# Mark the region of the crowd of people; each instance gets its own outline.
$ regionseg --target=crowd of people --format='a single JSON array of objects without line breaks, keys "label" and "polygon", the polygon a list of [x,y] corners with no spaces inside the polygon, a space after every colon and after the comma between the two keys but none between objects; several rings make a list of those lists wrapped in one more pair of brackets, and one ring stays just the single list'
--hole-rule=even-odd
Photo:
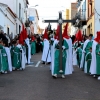
[{"label": "crowd of people", "polygon": [[[100,60],[100,32],[97,32],[97,36],[94,40],[93,35],[94,34],[89,34],[89,36],[83,35],[80,29],[78,30],[76,34],[71,37],[68,34],[67,29],[68,27],[66,23],[66,26],[62,35],[62,41],[63,39],[62,46],[62,57],[60,57],[60,39],[59,34],[60,31],[59,24],[56,31],[56,33],[51,35],[51,38],[49,38],[47,29],[45,30],[44,37],[44,42],[43,40],[44,45],[42,57],[43,64],[45,63],[49,63],[51,62],[50,68],[51,72],[51,75],[55,78],[57,78],[60,74],[62,78],[65,78],[65,75],[69,75],[73,73],[74,69],[73,66],[77,66],[84,71],[85,74],[89,74],[94,77],[96,77],[99,81],[100,79]],[[61,66],[60,62],[60,58],[62,59],[62,66]]]},{"label": "crowd of people", "polygon": [[[59,36],[60,28],[59,24],[56,31],[49,32],[46,28],[43,35],[33,34],[25,34],[27,33],[26,31],[22,32],[18,35],[16,35],[14,39],[13,39],[1,30],[0,33],[0,72],[3,74],[10,72],[11,72],[14,70],[24,70],[26,65],[26,64],[30,64],[31,56],[37,53],[42,52],[42,56],[41,60],[43,64],[50,64],[50,66],[51,74],[53,78],[57,78],[60,74],[62,78],[65,78],[66,75],[68,75],[72,74],[74,70],[73,65],[77,66],[85,72],[83,73],[89,74],[94,77],[97,77],[99,81],[100,79],[100,60],[99,62],[100,56],[100,32],[97,32],[97,36],[94,40],[93,38],[93,34],[89,34],[89,36],[86,36],[82,34],[81,30],[78,30],[76,34],[71,37],[71,36],[68,35],[67,27],[68,29],[68,24],[66,24],[64,31],[62,35],[62,57],[60,57],[60,44],[60,38]],[[61,62],[62,59],[62,64]]]},{"label": "crowd of people", "polygon": [[10,72],[12,72],[14,70],[23,70],[25,69],[25,65],[28,64],[30,64],[31,56],[37,53],[42,52],[43,48],[42,43],[43,40],[41,35],[40,37],[38,34],[33,35],[29,34],[30,35],[26,34],[26,36],[23,41],[22,37],[24,37],[24,35],[21,37],[22,34],[20,34],[16,35],[14,39],[11,38],[11,36],[9,36],[1,30],[0,33],[0,72],[3,74]]}]

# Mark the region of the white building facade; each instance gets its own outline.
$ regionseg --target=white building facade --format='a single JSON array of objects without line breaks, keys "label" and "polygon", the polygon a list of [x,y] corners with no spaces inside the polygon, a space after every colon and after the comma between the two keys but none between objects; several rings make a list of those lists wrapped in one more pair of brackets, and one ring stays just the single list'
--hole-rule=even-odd
[{"label": "white building facade", "polygon": [[[28,7],[28,0],[0,0],[0,4],[1,3],[8,5],[8,6],[16,16],[15,21],[15,27],[14,32],[15,34],[19,34],[21,32],[22,28],[22,24],[24,24],[27,18],[27,10],[26,10]],[[13,27],[11,25],[8,27]],[[9,23],[9,22],[8,21],[8,23]],[[6,33],[6,30],[5,31]]]},{"label": "white building facade", "polygon": [[80,20],[78,24],[79,24],[80,29],[81,29],[83,34],[86,35],[87,30],[86,32],[87,28],[87,18],[88,20],[87,12],[87,8],[88,10],[87,5],[87,1],[85,0],[78,0],[78,5],[77,6],[78,10],[77,13],[78,11],[78,16],[79,20]]},{"label": "white building facade", "polygon": [[[100,0],[79,0],[81,1],[78,0],[79,5],[78,6],[78,12],[79,12],[81,16],[81,20],[84,20],[84,18],[87,22],[87,24],[83,25],[81,28],[83,32],[83,34],[87,34],[88,35],[92,33],[94,36],[95,38],[96,36],[97,31],[100,31],[100,2],[99,4]],[[91,7],[91,8],[88,7],[92,6]]]},{"label": "white building facade", "polygon": [[100,0],[94,0],[94,34],[95,32],[94,37],[96,37],[97,30],[98,31],[100,31]]},{"label": "white building facade", "polygon": [[16,16],[8,6],[4,4],[0,3],[0,18],[1,16],[0,21],[0,30],[2,30],[9,35],[13,36],[11,37],[14,38],[16,28],[14,27],[16,27],[16,23],[15,20]]},{"label": "white building facade", "polygon": [[38,23],[39,19],[37,10],[34,8],[28,8],[27,11],[27,18],[31,19],[30,18],[30,17],[34,19],[32,19],[34,30],[34,34],[37,34],[38,27]]}]

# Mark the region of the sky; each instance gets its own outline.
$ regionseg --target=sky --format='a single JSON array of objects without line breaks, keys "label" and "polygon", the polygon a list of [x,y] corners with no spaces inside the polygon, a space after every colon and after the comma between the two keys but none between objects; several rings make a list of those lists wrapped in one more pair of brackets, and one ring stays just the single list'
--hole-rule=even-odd
[{"label": "sky", "polygon": [[[43,20],[50,19],[57,19],[58,18],[58,14],[60,14],[57,12],[62,11],[63,19],[65,16],[65,10],[69,8],[70,8],[71,1],[72,2],[76,2],[76,0],[28,0],[29,2],[29,7],[31,7],[37,9],[39,17],[39,25],[41,28],[45,28],[48,24],[42,22]],[[57,27],[57,23],[53,24],[50,25],[52,25],[52,29],[56,28]],[[34,7],[35,5],[39,5],[38,6]]]}]

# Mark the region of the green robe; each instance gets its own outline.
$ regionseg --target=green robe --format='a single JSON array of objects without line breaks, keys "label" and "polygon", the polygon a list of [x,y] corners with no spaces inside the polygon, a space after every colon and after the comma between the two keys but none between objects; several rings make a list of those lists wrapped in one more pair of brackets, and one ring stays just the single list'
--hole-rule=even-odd
[{"label": "green robe", "polygon": [[100,75],[100,55],[98,54],[100,51],[100,44],[97,44],[96,49],[96,74],[99,75]]},{"label": "green robe", "polygon": [[86,46],[85,50],[86,54],[89,52],[90,52],[90,48],[92,48],[92,45],[93,41],[89,41]]},{"label": "green robe", "polygon": [[77,50],[76,54],[77,52],[77,59],[79,67],[80,67],[81,60],[82,56],[82,51],[81,47],[78,47]]},{"label": "green robe", "polygon": [[64,39],[63,42],[62,46],[66,47],[65,48],[63,51],[62,49],[62,67],[63,73],[58,72],[60,71],[60,65],[59,67],[60,63],[60,58],[59,60],[60,56],[60,52],[58,44],[55,45],[55,50],[56,48],[54,55],[54,74],[65,74],[66,60],[67,56],[66,49],[68,49],[69,48],[68,44]]},{"label": "green robe", "polygon": [[81,47],[83,50],[84,43],[81,43]]},{"label": "green robe", "polygon": [[19,69],[21,66],[21,52],[20,47],[19,49],[16,45],[13,49],[13,54],[12,61],[12,65],[15,69]]},{"label": "green robe", "polygon": [[78,42],[77,41],[73,44],[73,48],[76,50],[78,46]]},{"label": "green robe", "polygon": [[8,60],[6,51],[2,45],[0,45],[0,72],[3,72],[8,71]]},{"label": "green robe", "polygon": [[85,48],[85,54],[83,67],[84,69],[86,59],[85,58],[88,52],[90,52],[90,48],[92,48],[92,45],[93,41],[92,40],[88,42]]},{"label": "green robe", "polygon": [[87,63],[87,73],[91,73],[88,71],[90,71],[90,67],[92,58],[91,52],[88,52],[85,59],[86,59]]},{"label": "green robe", "polygon": [[37,42],[33,41],[31,43],[31,55],[32,55],[36,53],[36,43]]},{"label": "green robe", "polygon": [[75,45],[75,48],[79,47],[78,46],[78,41],[76,41],[74,45]]}]

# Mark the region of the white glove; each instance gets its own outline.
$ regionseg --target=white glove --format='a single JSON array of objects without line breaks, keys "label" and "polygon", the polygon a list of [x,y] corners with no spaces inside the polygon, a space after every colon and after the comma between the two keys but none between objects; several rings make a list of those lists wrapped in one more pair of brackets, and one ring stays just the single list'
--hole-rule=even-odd
[{"label": "white glove", "polygon": [[86,53],[84,50],[81,52]]},{"label": "white glove", "polygon": [[63,50],[65,49],[65,46],[62,46]]},{"label": "white glove", "polygon": [[50,39],[53,40],[53,38]]}]

